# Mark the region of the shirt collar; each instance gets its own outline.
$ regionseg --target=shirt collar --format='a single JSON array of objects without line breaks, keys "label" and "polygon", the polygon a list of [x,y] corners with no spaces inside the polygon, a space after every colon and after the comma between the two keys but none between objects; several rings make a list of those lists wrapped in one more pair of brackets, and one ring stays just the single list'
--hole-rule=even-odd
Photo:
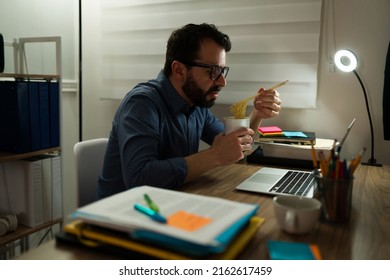
[{"label": "shirt collar", "polygon": [[165,102],[170,108],[172,112],[176,113],[181,112],[186,115],[190,115],[195,109],[195,106],[189,106],[187,102],[183,99],[173,86],[168,77],[164,74],[162,70],[161,70],[156,79],[161,85],[163,90],[161,95]]}]

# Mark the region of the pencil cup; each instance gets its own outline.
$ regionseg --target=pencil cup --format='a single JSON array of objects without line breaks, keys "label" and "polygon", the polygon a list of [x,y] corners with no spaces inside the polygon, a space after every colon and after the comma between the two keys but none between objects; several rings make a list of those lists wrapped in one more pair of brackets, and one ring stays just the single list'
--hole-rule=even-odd
[{"label": "pencil cup", "polygon": [[346,223],[349,221],[351,213],[352,197],[353,181],[353,177],[349,179],[343,178],[345,179],[322,178],[320,175],[316,176],[317,184],[317,195],[322,204],[322,209],[320,219],[321,221],[331,223]]}]

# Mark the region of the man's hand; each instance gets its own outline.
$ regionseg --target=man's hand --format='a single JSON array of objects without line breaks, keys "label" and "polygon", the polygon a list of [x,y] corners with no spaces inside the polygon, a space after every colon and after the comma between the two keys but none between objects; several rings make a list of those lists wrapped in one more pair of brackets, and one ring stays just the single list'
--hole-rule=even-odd
[{"label": "man's hand", "polygon": [[241,128],[226,135],[220,134],[216,136],[211,147],[218,156],[220,160],[220,165],[225,165],[232,164],[242,159],[244,156],[243,151],[250,151],[252,148],[253,139],[254,131],[249,128]]},{"label": "man's hand", "polygon": [[278,116],[281,109],[281,101],[279,97],[279,93],[275,90],[266,90],[262,88],[258,91],[258,95],[255,97],[254,102],[254,109],[252,113],[253,114],[254,114],[257,119],[265,119],[270,118],[276,116]]}]

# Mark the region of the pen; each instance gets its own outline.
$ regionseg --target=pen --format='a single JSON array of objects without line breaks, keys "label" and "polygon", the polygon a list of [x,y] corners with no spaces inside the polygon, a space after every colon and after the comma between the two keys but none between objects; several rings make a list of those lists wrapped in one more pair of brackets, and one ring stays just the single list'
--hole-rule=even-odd
[{"label": "pen", "polygon": [[161,215],[153,210],[143,206],[139,204],[134,204],[134,209],[148,216],[152,219],[158,222],[163,223],[167,223],[167,222],[166,218]]},{"label": "pen", "polygon": [[157,213],[159,213],[159,208],[151,198],[146,194],[144,194],[144,198],[148,205],[150,209],[151,209]]}]

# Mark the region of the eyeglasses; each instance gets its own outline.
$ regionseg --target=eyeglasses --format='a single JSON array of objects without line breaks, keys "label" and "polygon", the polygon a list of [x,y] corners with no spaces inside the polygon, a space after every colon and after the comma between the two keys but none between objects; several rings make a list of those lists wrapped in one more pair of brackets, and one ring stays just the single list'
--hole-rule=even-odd
[{"label": "eyeglasses", "polygon": [[210,69],[210,78],[214,81],[218,79],[222,75],[226,78],[229,71],[229,67],[224,67],[217,65],[211,65],[202,63],[192,62],[182,62],[185,64],[189,66],[193,66],[197,67],[208,68]]}]

